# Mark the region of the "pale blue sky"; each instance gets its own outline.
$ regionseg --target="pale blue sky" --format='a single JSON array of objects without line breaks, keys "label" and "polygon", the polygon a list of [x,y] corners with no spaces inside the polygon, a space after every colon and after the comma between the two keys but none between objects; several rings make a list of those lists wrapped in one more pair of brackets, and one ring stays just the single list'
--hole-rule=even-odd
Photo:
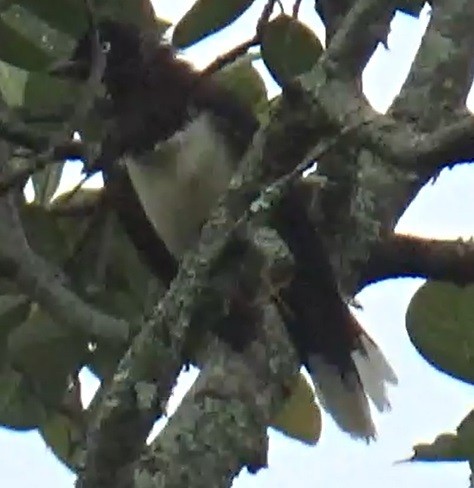
[{"label": "pale blue sky", "polygon": [[[370,445],[354,441],[339,431],[330,418],[324,416],[324,430],[320,441],[315,447],[308,447],[272,431],[270,435],[269,468],[255,475],[241,474],[234,483],[235,488],[276,488],[290,486],[297,488],[330,487],[398,488],[402,485],[415,488],[467,488],[469,471],[466,463],[420,464],[393,465],[394,461],[409,457],[413,443],[432,440],[439,432],[453,429],[474,405],[474,387],[455,380],[434,369],[421,358],[408,340],[404,325],[404,315],[411,296],[424,281],[412,279],[389,280],[367,288],[357,298],[363,307],[358,315],[364,327],[379,344],[391,362],[399,378],[399,386],[391,390],[392,412],[381,416],[374,412],[380,439]],[[463,165],[443,172],[436,182],[425,187],[400,221],[398,230],[424,236],[453,238],[474,236],[474,199],[471,195],[474,187],[474,166]],[[14,433],[0,428],[0,485],[19,488],[31,487],[72,488],[74,477],[52,455],[37,433]],[[426,9],[420,21],[397,14],[389,40],[389,50],[379,47],[364,76],[365,91],[375,108],[384,110],[400,88],[420,40],[428,18]],[[186,54],[200,67],[205,66],[218,53],[224,52],[238,42],[252,35],[256,16],[264,1],[259,0],[245,16],[223,33],[190,49]],[[158,12],[171,20],[177,20],[186,10],[191,1],[159,0]],[[320,25],[312,11],[313,0],[302,0],[302,18],[310,25]],[[171,403],[175,406],[196,373],[182,374],[175,397]],[[77,165],[69,166],[62,188],[70,187],[80,174]],[[94,382],[89,375],[83,375],[86,400],[92,394]],[[275,94],[275,86],[266,78],[271,92]],[[287,0],[282,3],[287,6],[293,3]]]}]

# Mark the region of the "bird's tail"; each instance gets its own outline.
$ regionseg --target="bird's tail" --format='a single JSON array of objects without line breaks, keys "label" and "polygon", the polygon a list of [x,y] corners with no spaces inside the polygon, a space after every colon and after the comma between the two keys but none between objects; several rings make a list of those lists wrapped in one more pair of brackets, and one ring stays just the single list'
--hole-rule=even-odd
[{"label": "bird's tail", "polygon": [[371,338],[360,326],[354,316],[350,314],[352,322],[351,327],[356,333],[354,337],[354,346],[346,361],[346,366],[342,372],[338,365],[332,364],[321,354],[310,354],[307,360],[308,368],[314,384],[317,396],[325,409],[329,412],[341,429],[356,438],[364,438],[368,441],[376,437],[376,430],[371,416],[368,398],[370,398],[380,412],[391,409],[387,394],[386,387],[388,383],[397,384],[397,377],[382,352]]}]

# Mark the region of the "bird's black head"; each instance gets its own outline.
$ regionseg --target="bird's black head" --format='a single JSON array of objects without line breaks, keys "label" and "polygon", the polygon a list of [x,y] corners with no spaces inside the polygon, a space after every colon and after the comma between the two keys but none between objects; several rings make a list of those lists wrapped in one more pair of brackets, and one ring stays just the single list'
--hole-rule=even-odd
[{"label": "bird's black head", "polygon": [[[208,77],[203,77],[186,62],[178,58],[173,48],[167,44],[162,42],[162,38],[150,32],[143,32],[137,26],[106,19],[98,24],[99,46],[105,58],[105,65],[103,81],[112,102],[115,116],[119,122],[121,140],[125,142],[128,150],[148,149],[154,147],[157,141],[164,140],[182,128],[192,115],[207,111],[216,118],[221,132],[228,132],[233,137],[242,136],[242,142],[238,144],[246,147],[257,125],[251,111],[240,103],[231,93]],[[57,63],[51,70],[52,74],[86,81],[91,71],[92,59],[96,45],[94,32],[89,31],[78,42],[69,60]]]},{"label": "bird's black head", "polygon": [[[137,26],[110,20],[104,20],[98,24],[97,29],[99,40],[98,47],[105,57],[104,81],[116,80],[123,76],[133,79],[136,75],[141,56],[143,41],[141,33]],[[54,75],[84,81],[88,78],[91,70],[94,51],[97,47],[95,41],[95,32],[88,30],[78,41],[70,58],[56,63],[50,68],[50,73]]]}]

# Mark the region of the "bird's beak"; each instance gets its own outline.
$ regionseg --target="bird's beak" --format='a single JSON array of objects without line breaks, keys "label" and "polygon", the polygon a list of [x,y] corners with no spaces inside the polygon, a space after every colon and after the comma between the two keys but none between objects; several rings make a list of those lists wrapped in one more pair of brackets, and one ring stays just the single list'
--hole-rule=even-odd
[{"label": "bird's beak", "polygon": [[83,80],[87,80],[89,74],[90,68],[89,64],[85,61],[70,59],[64,59],[62,60],[58,60],[54,62],[49,66],[48,70],[48,74],[58,77],[81,81]]}]

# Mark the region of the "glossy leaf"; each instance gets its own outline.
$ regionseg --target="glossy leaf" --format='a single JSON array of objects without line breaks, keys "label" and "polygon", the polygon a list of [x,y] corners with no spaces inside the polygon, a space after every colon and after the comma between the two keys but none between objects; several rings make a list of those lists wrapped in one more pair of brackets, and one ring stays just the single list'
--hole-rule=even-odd
[{"label": "glossy leaf", "polygon": [[71,49],[73,41],[71,37],[53,28],[47,23],[40,18],[33,14],[28,10],[14,3],[6,10],[2,14],[2,18],[9,26],[17,31],[23,36],[50,55],[54,56],[57,51],[64,53]]},{"label": "glossy leaf", "polygon": [[253,67],[252,62],[254,56],[248,55],[240,58],[231,64],[225,67],[213,75],[216,80],[231,91],[241,100],[247,105],[257,111],[267,99],[267,91],[263,80],[257,70]]},{"label": "glossy leaf", "polygon": [[[72,113],[74,101],[78,98],[80,89],[79,85],[68,81],[51,77],[41,73],[29,73],[24,92],[24,100],[23,107],[33,114],[41,122],[41,116],[44,115],[48,116],[56,114],[58,120],[52,127],[58,128],[62,127],[67,116]],[[44,124],[47,130],[51,124],[47,121]]]},{"label": "glossy leaf", "polygon": [[74,192],[73,191],[61,193],[51,202],[50,209],[54,211],[70,212],[71,214],[75,214],[75,212],[83,212],[85,208],[95,208],[98,204],[101,198],[102,193],[102,189],[82,188]]},{"label": "glossy leaf", "polygon": [[49,410],[61,402],[68,387],[70,377],[82,364],[88,353],[86,338],[54,322],[51,317],[40,309],[36,308],[22,325],[13,330],[8,339],[8,352],[13,361],[20,369],[34,386],[34,392]]},{"label": "glossy leaf", "polygon": [[55,164],[51,164],[42,170],[37,172],[31,177],[34,189],[35,195],[34,201],[40,205],[47,205],[51,200],[59,186],[64,166],[64,163],[59,163]]},{"label": "glossy leaf", "polygon": [[[84,1],[80,0],[19,0],[16,2],[40,18],[52,27],[70,35],[76,38],[83,34],[88,27],[87,14]],[[165,21],[160,20],[156,22],[152,5],[149,0],[97,0],[95,3],[96,15],[99,19],[107,17],[122,21],[135,23],[143,27],[157,27],[160,31],[165,29],[169,26],[168,22],[164,28]]]},{"label": "glossy leaf", "polygon": [[28,72],[0,60],[0,93],[4,101],[11,107],[16,107],[23,104],[25,87],[28,77]]},{"label": "glossy leaf", "polygon": [[321,421],[321,413],[319,407],[315,401],[314,393],[305,376],[300,373],[296,381],[293,391],[271,423],[272,427],[280,431],[289,437],[296,439],[307,444],[316,444],[320,438],[322,424]]},{"label": "glossy leaf", "polygon": [[80,425],[68,416],[58,413],[49,416],[48,420],[43,423],[39,426],[39,432],[47,445],[51,449],[58,459],[64,462],[72,471],[77,466],[81,453],[81,447],[83,439],[83,431]]},{"label": "glossy leaf", "polygon": [[254,0],[196,0],[190,10],[180,19],[175,28],[172,37],[172,44],[179,48],[185,48],[222,29],[233,22],[245,12],[252,4]]},{"label": "glossy leaf", "polygon": [[414,453],[411,459],[413,461],[463,461],[467,460],[466,457],[459,448],[457,435],[450,433],[444,433],[439,435],[438,435],[432,443],[422,443],[418,444],[413,447]]},{"label": "glossy leaf", "polygon": [[315,65],[323,50],[321,43],[312,30],[294,18],[284,14],[281,14],[264,27],[262,38],[261,47],[262,58],[271,74],[278,84],[282,86],[288,82],[293,78],[308,71]]},{"label": "glossy leaf", "polygon": [[46,409],[29,387],[22,375],[5,365],[0,372],[0,425],[15,430],[28,430],[36,428],[46,417]]},{"label": "glossy leaf", "polygon": [[60,227],[56,219],[45,208],[35,204],[24,205],[20,210],[20,215],[28,241],[34,251],[51,262],[62,264],[64,259],[68,256],[69,250],[65,234]]},{"label": "glossy leaf", "polygon": [[474,318],[474,286],[458,287],[452,284],[437,282],[426,282],[415,294],[408,308],[406,316],[406,323],[409,336],[412,342],[423,357],[435,367],[466,382],[474,383],[474,329],[472,325]]},{"label": "glossy leaf", "polygon": [[30,308],[30,300],[24,295],[0,295],[0,338],[7,334],[10,330],[20,324],[27,318]]},{"label": "glossy leaf", "polygon": [[474,465],[474,410],[472,410],[462,421],[457,428],[455,433],[445,433],[438,435],[432,443],[424,443],[418,444],[413,447],[414,453],[409,461],[436,461],[440,462],[447,461],[468,461]]},{"label": "glossy leaf", "polygon": [[[55,79],[38,72],[22,70],[10,65],[5,64],[1,78],[2,88],[8,95],[8,105],[22,105],[22,112],[33,113],[38,119],[38,110],[49,115],[58,111],[67,100],[71,106],[76,97],[75,92],[78,88],[72,83],[62,80]],[[67,42],[66,36],[54,31],[45,24],[25,10],[20,8],[12,8],[3,14],[2,20],[8,27],[16,32],[35,46],[48,54],[48,65],[55,56],[63,56],[69,52],[71,42]],[[15,91],[12,90],[11,83],[8,83],[10,78],[17,82],[14,86]]]},{"label": "glossy leaf", "polygon": [[156,18],[154,12],[151,0],[99,0],[97,3],[97,13],[100,19],[106,17],[125,22],[130,22],[146,29],[154,29],[158,35],[163,34],[171,24],[163,19]]},{"label": "glossy leaf", "polygon": [[26,319],[30,311],[30,300],[24,295],[9,295],[5,294],[0,296],[0,367],[3,367],[7,360],[5,352],[6,342],[8,336],[11,331],[22,324]]},{"label": "glossy leaf", "polygon": [[8,63],[23,69],[33,71],[40,71],[46,69],[52,61],[52,57],[48,53],[11,26],[6,23],[4,19],[0,17],[0,59]]},{"label": "glossy leaf", "polygon": [[17,0],[15,2],[50,25],[53,28],[76,37],[87,28],[87,18],[84,1],[78,0]]}]

